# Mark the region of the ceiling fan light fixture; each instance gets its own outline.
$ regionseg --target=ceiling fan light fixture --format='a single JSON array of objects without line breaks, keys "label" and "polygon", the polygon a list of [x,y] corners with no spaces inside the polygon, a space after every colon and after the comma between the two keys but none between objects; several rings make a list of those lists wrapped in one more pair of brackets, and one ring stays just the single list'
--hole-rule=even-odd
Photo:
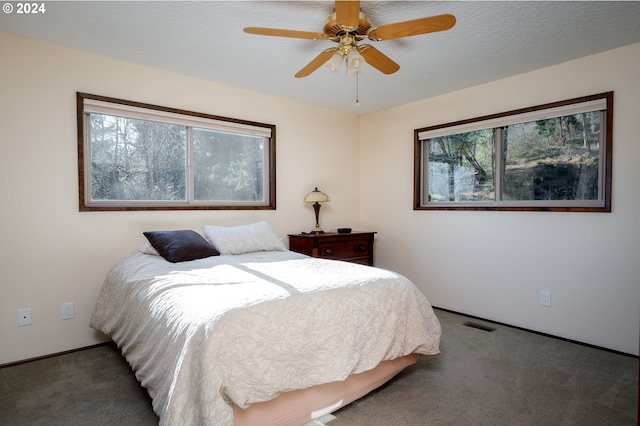
[{"label": "ceiling fan light fixture", "polygon": [[353,49],[348,52],[347,57],[347,78],[357,74],[361,72],[363,65],[365,61],[363,57],[360,55],[356,49]]},{"label": "ceiling fan light fixture", "polygon": [[335,51],[337,52],[327,61],[326,60],[325,66],[331,71],[335,73],[339,73],[342,63],[344,62],[344,58],[339,51]]}]

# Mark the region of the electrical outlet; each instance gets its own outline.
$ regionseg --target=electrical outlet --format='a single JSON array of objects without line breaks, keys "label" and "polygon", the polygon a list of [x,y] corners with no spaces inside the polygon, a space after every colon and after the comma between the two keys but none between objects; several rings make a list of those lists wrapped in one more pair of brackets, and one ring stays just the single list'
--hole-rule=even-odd
[{"label": "electrical outlet", "polygon": [[75,318],[74,317],[74,304],[75,303],[72,302],[68,303],[63,303],[62,306],[62,320],[71,319]]},{"label": "electrical outlet", "polygon": [[31,325],[32,321],[31,308],[24,308],[18,310],[18,326],[22,326]]},{"label": "electrical outlet", "polygon": [[551,305],[551,292],[547,291],[541,291],[540,300],[540,304],[543,306],[550,307]]}]

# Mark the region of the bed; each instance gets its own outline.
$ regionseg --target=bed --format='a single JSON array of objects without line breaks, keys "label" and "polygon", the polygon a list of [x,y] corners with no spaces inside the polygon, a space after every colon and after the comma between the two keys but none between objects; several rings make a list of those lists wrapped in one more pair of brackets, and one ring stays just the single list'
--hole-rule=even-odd
[{"label": "bed", "polygon": [[374,389],[416,361],[417,355],[435,355],[439,353],[440,325],[428,301],[409,280],[388,270],[344,262],[313,258],[289,251],[265,222],[238,227],[204,227],[205,239],[194,231],[164,231],[145,234],[150,242],[118,262],[108,272],[93,312],[90,325],[108,336],[117,344],[140,382],[148,391],[161,425],[300,425],[334,411]]}]

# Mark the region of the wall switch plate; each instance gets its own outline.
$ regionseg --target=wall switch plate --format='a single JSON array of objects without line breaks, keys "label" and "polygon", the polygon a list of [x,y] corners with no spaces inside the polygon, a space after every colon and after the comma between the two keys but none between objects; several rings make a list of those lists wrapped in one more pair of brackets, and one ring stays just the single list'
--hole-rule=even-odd
[{"label": "wall switch plate", "polygon": [[22,326],[31,325],[32,321],[31,308],[24,308],[18,310],[18,326]]},{"label": "wall switch plate", "polygon": [[551,292],[547,291],[541,291],[540,300],[540,304],[543,306],[550,307],[551,305]]},{"label": "wall switch plate", "polygon": [[62,317],[61,315],[62,320],[71,319],[75,318],[74,317],[74,304],[75,303],[72,302],[68,303],[63,303],[62,306]]}]

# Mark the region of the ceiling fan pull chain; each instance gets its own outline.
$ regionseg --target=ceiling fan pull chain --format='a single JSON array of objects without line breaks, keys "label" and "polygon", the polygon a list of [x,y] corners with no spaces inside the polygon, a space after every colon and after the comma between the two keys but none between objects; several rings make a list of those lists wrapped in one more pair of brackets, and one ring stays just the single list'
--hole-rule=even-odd
[{"label": "ceiling fan pull chain", "polygon": [[359,73],[356,73],[356,96],[355,105],[356,107],[360,106],[359,99]]}]

